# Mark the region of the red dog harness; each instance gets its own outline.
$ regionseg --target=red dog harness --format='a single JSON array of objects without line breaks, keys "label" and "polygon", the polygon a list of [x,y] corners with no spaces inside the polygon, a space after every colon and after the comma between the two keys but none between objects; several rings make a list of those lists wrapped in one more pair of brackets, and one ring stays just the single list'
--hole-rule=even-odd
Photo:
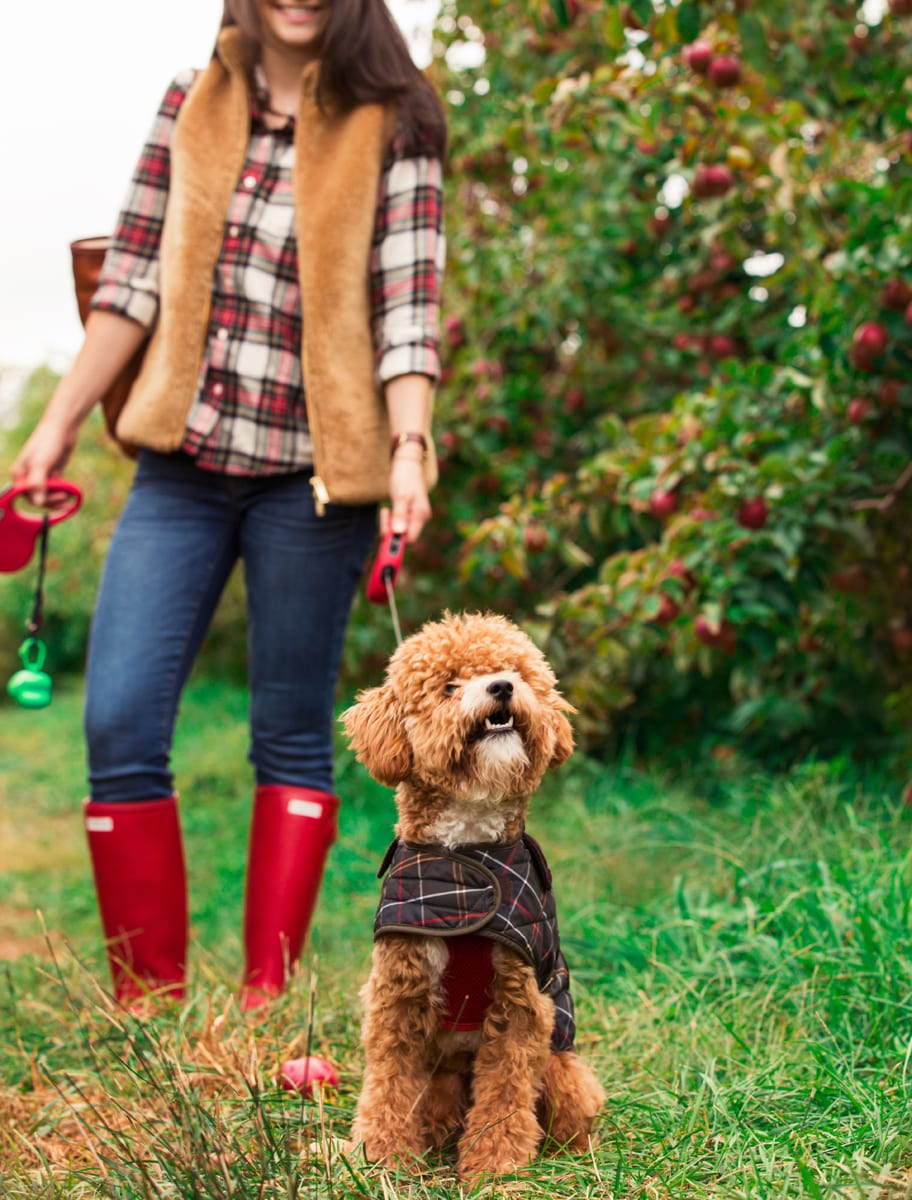
[{"label": "red dog harness", "polygon": [[447,940],[448,963],[443,982],[446,1008],[440,1019],[441,1027],[449,1031],[475,1031],[481,1028],[491,997],[491,985],[493,980],[492,939],[476,934],[468,934]]}]

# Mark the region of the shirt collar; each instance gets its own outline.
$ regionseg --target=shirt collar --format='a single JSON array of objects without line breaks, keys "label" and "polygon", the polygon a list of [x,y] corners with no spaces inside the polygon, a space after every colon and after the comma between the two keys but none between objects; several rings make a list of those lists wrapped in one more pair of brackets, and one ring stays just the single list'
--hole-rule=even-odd
[{"label": "shirt collar", "polygon": [[[254,87],[251,102],[251,115],[253,123],[266,129],[265,116],[271,110],[269,104],[269,89],[261,63],[257,63],[254,68]],[[276,128],[268,128],[268,132],[279,135],[292,134],[295,126],[295,116],[287,116],[284,124]]]}]

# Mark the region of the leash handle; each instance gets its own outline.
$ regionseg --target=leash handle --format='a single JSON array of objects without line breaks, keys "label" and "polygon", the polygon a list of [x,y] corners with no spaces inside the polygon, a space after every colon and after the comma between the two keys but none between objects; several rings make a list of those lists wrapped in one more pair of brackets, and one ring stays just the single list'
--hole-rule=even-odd
[{"label": "leash handle", "polygon": [[369,574],[366,590],[367,599],[372,603],[379,604],[388,603],[397,644],[401,646],[402,640],[394,589],[404,555],[406,540],[405,533],[389,531],[383,538]]},{"label": "leash handle", "polygon": [[0,493],[0,572],[14,572],[26,565],[31,557],[39,537],[46,534],[47,528],[66,520],[76,512],[82,503],[82,493],[78,487],[65,479],[50,478],[46,485],[49,494],[66,496],[70,502],[64,507],[39,514],[20,511],[14,502],[29,491],[25,484],[12,485]]},{"label": "leash handle", "polygon": [[370,572],[366,589],[367,598],[371,603],[382,604],[387,601],[387,584],[394,586],[400,570],[405,550],[405,534],[389,531],[382,539]]}]

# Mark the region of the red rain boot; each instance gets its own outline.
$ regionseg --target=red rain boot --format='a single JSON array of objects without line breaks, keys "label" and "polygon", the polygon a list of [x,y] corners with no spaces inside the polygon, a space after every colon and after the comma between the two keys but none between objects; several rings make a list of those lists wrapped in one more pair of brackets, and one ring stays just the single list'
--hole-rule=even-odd
[{"label": "red rain boot", "polygon": [[183,994],[188,935],[185,865],[176,797],[136,802],[106,803],[86,801],[84,808],[86,829],[115,995],[120,1002],[130,1004],[153,994],[179,999]]},{"label": "red rain boot", "polygon": [[242,1009],[247,1012],[260,1006],[283,990],[290,972],[300,953],[317,900],[327,854],[335,839],[339,798],[327,793],[288,785],[261,785],[256,788],[250,835],[244,913],[245,966],[240,999]]}]

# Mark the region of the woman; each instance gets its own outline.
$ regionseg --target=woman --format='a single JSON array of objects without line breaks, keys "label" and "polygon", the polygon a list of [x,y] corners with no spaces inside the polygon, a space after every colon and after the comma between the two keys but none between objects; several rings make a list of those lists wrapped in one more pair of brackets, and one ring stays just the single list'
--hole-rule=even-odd
[{"label": "woman", "polygon": [[440,103],[412,60],[383,0],[225,0],[222,28],[209,67],[177,78],[168,89],[137,168],[93,304],[83,347],[11,470],[38,504],[46,502],[46,480],[67,462],[82,422],[135,352],[148,340],[141,373],[116,421],[117,438],[138,450],[137,475],[108,553],[90,637],[85,715],[90,791],[85,813],[96,887],[117,997],[130,1003],[150,991],[182,995],[187,951],[186,881],[178,812],[169,756],[180,693],[236,559],[243,559],[247,592],[251,749],[255,788],[246,879],[242,1006],[253,1009],[281,991],[304,941],[336,823],[331,750],[333,695],[352,595],[376,531],[377,501],[390,498],[380,523],[415,541],[430,513],[427,491],[436,474],[429,432],[432,382],[436,378],[439,277],[442,261],[441,168],[446,129]]}]

